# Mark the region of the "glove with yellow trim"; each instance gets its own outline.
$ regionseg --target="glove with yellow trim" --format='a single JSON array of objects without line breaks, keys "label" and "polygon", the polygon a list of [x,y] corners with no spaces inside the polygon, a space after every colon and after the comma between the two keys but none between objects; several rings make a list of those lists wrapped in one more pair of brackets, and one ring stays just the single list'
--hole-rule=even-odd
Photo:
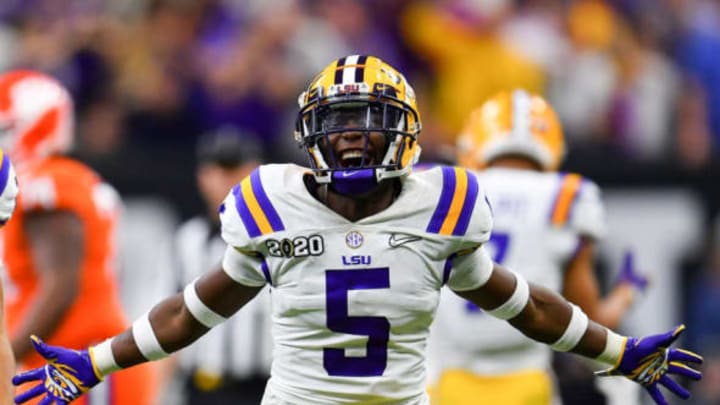
[{"label": "glove with yellow trim", "polygon": [[19,385],[33,380],[41,383],[15,397],[15,404],[21,404],[33,398],[44,395],[38,405],[66,405],[82,395],[102,380],[101,374],[95,368],[88,350],[77,351],[48,345],[34,335],[30,338],[37,352],[47,360],[47,365],[14,376],[12,381],[14,385]]},{"label": "glove with yellow trim", "polygon": [[683,399],[688,399],[690,395],[689,391],[670,378],[669,374],[679,375],[695,380],[701,380],[702,373],[690,367],[686,363],[702,364],[703,358],[697,354],[686,350],[669,347],[685,329],[685,325],[679,325],[670,331],[663,334],[653,335],[638,339],[629,337],[619,363],[616,367],[594,373],[599,376],[615,376],[622,375],[644,386],[654,401],[659,405],[664,405],[668,404],[660,390],[658,384],[663,386],[676,395]]}]

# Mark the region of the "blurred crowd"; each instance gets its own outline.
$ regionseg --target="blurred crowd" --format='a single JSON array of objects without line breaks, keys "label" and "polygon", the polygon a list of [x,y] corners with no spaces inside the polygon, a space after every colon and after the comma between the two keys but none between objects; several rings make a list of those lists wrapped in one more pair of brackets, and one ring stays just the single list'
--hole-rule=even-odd
[{"label": "blurred crowd", "polygon": [[[700,197],[705,235],[714,232],[710,225],[720,209],[720,92],[720,1],[713,0],[226,0],[3,0],[0,4],[0,70],[26,66],[54,75],[72,91],[76,103],[78,135],[74,155],[98,171],[125,196],[161,196],[184,219],[205,209],[194,184],[195,146],[200,135],[215,131],[233,131],[259,145],[266,162],[306,161],[292,138],[298,95],[314,74],[332,60],[345,54],[373,54],[402,70],[416,87],[423,121],[423,159],[430,161],[452,161],[455,139],[469,111],[498,91],[519,86],[544,95],[553,103],[563,123],[570,152],[563,169],[579,171],[604,187],[683,186]],[[706,326],[694,338],[696,343],[720,352],[720,320],[705,323],[706,317],[720,312],[706,310],[720,295],[720,244],[707,237],[687,266],[686,291],[698,291],[697,297],[686,293],[686,312],[691,323]],[[720,387],[720,370],[707,370],[708,390]]]},{"label": "blurred crowd", "polygon": [[373,53],[405,72],[418,91],[424,122],[423,140],[426,160],[444,160],[451,156],[454,140],[469,110],[497,91],[517,86],[546,95],[559,111],[570,146],[569,169],[578,164],[588,175],[608,173],[607,157],[630,162],[634,172],[655,172],[645,168],[669,163],[664,176],[694,175],[715,168],[720,147],[720,6],[713,0],[435,0],[316,0],[231,1],[227,0],[137,0],[118,2],[99,0],[7,0],[0,5],[0,68],[30,67],[55,75],[73,91],[77,105],[80,132],[76,154],[99,170],[122,191],[130,193],[159,193],[179,204],[184,215],[201,205],[183,178],[190,172],[193,142],[203,132],[230,126],[262,142],[271,161],[304,160],[291,140],[296,96],[314,73],[340,54]]}]

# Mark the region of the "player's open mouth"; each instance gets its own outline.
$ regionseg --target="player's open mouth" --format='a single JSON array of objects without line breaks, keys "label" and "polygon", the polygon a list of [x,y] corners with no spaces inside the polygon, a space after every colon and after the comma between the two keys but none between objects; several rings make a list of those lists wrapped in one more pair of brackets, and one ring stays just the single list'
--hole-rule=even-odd
[{"label": "player's open mouth", "polygon": [[372,165],[374,163],[372,157],[368,154],[364,154],[362,150],[358,149],[351,149],[340,152],[339,157],[340,155],[339,163],[342,168],[352,168]]}]

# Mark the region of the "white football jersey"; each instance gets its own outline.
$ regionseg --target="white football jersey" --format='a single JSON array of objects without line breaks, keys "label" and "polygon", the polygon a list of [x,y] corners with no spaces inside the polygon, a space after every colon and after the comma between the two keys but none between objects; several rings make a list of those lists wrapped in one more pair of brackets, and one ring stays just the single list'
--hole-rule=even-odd
[{"label": "white football jersey", "polygon": [[[495,261],[521,274],[530,282],[542,285],[556,292],[561,292],[566,264],[573,258],[582,235],[595,239],[602,237],[605,231],[604,212],[598,187],[594,183],[575,174],[538,172],[526,170],[492,168],[476,174],[489,198],[494,220],[492,236],[485,248]],[[551,348],[527,338],[508,323],[494,318],[451,292],[444,289],[433,332],[431,351],[431,381],[435,380],[443,369],[465,369],[481,375],[505,374],[529,369],[550,370]]]},{"label": "white football jersey", "polygon": [[490,208],[475,176],[462,168],[442,167],[411,175],[404,179],[402,191],[392,205],[380,213],[352,222],[332,211],[309,193],[302,179],[310,170],[294,165],[263,165],[232,190],[221,208],[222,235],[228,245],[223,265],[228,275],[240,283],[252,286],[271,285],[274,348],[272,368],[268,388],[277,403],[304,404],[417,404],[426,402],[425,385],[426,342],[443,284],[459,291],[480,287],[490,276],[493,262],[480,246],[489,239],[492,223]]}]

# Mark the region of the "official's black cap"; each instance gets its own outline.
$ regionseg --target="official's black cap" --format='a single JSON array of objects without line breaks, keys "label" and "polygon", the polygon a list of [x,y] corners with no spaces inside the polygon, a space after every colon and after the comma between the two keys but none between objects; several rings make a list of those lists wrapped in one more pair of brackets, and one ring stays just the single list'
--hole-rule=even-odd
[{"label": "official's black cap", "polygon": [[262,147],[257,138],[250,133],[239,130],[234,127],[222,127],[218,129],[201,135],[198,140],[196,150],[196,156],[198,164],[207,163],[213,163],[225,167],[235,167],[251,161],[262,163],[264,158]]}]

